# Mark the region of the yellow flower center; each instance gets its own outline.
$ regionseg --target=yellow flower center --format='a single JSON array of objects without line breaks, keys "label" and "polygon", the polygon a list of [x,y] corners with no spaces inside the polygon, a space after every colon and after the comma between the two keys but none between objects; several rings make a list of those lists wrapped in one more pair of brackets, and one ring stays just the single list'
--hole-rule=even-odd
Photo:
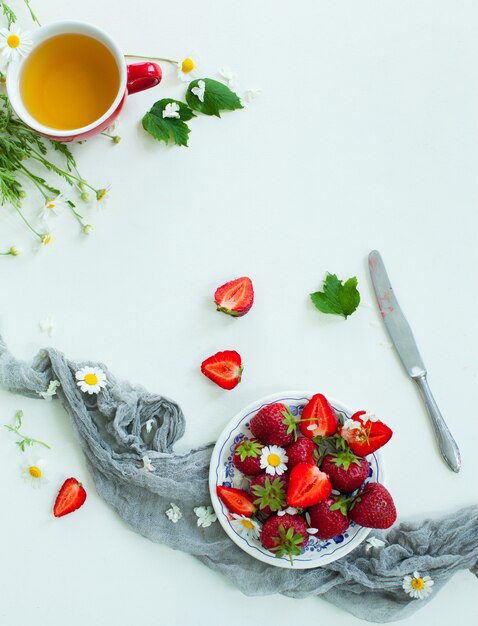
[{"label": "yellow flower center", "polygon": [[242,524],[245,528],[249,529],[253,529],[254,527],[254,526],[253,522],[249,519],[244,519],[242,520]]},{"label": "yellow flower center", "polygon": [[194,61],[191,58],[187,57],[182,61],[182,65],[181,67],[183,72],[186,73],[190,73],[195,67]]},{"label": "yellow flower center", "polygon": [[97,200],[100,201],[104,198],[107,192],[107,189],[102,189],[97,192]]},{"label": "yellow flower center", "polygon": [[50,244],[52,238],[50,234],[44,236],[42,242],[44,246],[46,246]]},{"label": "yellow flower center", "polygon": [[46,208],[49,209],[53,209],[55,208],[55,204],[54,203],[50,203],[46,205]]},{"label": "yellow flower center", "polygon": [[85,375],[84,380],[85,383],[92,386],[97,384],[98,382],[98,377],[96,374],[92,373],[89,373]]},{"label": "yellow flower center", "polygon": [[268,464],[274,467],[276,467],[280,465],[281,461],[280,456],[274,453],[269,455],[268,456],[267,461],[268,459]]},{"label": "yellow flower center", "polygon": [[10,34],[7,39],[7,45],[11,48],[17,48],[20,44],[21,42],[19,36],[15,34]]},{"label": "yellow flower center", "polygon": [[420,590],[424,588],[425,587],[425,583],[423,579],[421,578],[414,578],[413,580],[412,578],[411,584],[412,588],[416,590]]},{"label": "yellow flower center", "polygon": [[29,474],[34,478],[39,479],[42,475],[41,469],[36,466],[30,466],[28,469]]}]

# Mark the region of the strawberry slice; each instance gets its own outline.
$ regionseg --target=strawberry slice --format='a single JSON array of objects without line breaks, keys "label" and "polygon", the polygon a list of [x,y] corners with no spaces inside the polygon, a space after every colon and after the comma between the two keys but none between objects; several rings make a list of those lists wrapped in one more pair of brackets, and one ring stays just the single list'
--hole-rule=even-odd
[{"label": "strawberry slice", "polygon": [[75,478],[71,477],[64,482],[56,498],[53,510],[55,517],[60,517],[71,513],[81,507],[85,502],[87,494],[81,483]]},{"label": "strawberry slice", "polygon": [[216,353],[204,360],[201,365],[201,370],[204,375],[221,387],[225,389],[230,390],[237,386],[241,379],[243,369],[241,357],[237,351],[227,350]]},{"label": "strawberry slice", "polygon": [[318,467],[314,464],[308,463],[299,463],[294,467],[290,473],[288,490],[287,495],[287,504],[296,508],[306,508],[324,501],[330,494],[332,490],[332,486],[327,474],[320,471]]},{"label": "strawberry slice", "polygon": [[387,443],[393,435],[393,431],[384,423],[379,420],[374,421],[368,417],[367,411],[359,411],[352,415],[351,420],[346,420],[339,433],[347,443],[350,449],[357,455],[363,457],[373,453]]},{"label": "strawberry slice", "polygon": [[217,306],[217,310],[232,316],[237,317],[243,316],[249,311],[253,304],[254,300],[254,292],[251,279],[247,277],[241,277],[228,282],[217,288],[214,296],[215,302]]},{"label": "strawberry slice", "polygon": [[243,490],[231,487],[217,486],[216,491],[217,495],[228,508],[230,512],[250,517],[255,513],[256,507],[253,502],[253,498],[250,494]]},{"label": "strawberry slice", "polygon": [[303,435],[311,439],[317,436],[328,436],[335,433],[338,425],[338,419],[334,411],[323,394],[318,393],[313,396],[303,410],[300,425],[300,429]]}]

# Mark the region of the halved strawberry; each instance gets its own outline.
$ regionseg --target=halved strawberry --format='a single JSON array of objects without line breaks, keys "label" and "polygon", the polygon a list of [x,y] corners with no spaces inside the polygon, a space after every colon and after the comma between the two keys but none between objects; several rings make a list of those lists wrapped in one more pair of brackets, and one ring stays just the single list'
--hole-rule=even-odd
[{"label": "halved strawberry", "polygon": [[227,350],[216,353],[204,360],[201,365],[201,370],[204,375],[221,387],[228,390],[234,389],[241,380],[243,369],[241,357],[237,351]]},{"label": "halved strawberry", "polygon": [[329,496],[332,490],[332,486],[326,473],[322,472],[315,464],[305,463],[299,463],[290,472],[287,496],[287,504],[296,508],[306,508],[323,501]]},{"label": "halved strawberry", "polygon": [[243,316],[249,311],[253,304],[254,300],[254,292],[251,279],[247,277],[241,277],[228,282],[216,289],[214,297],[217,306],[217,310],[232,316],[237,317]]},{"label": "halved strawberry", "polygon": [[80,508],[85,502],[87,495],[85,490],[81,483],[75,478],[71,477],[64,482],[55,500],[53,511],[55,517],[60,517],[68,514]]},{"label": "halved strawberry", "polygon": [[221,499],[231,512],[248,517],[250,517],[256,512],[256,508],[253,502],[253,498],[250,494],[243,490],[231,487],[217,486],[216,489],[217,496]]},{"label": "halved strawberry", "polygon": [[364,457],[376,451],[388,442],[393,435],[393,431],[385,424],[379,420],[372,420],[365,411],[359,411],[352,415],[351,419],[345,421],[344,425],[340,428],[339,433],[346,442],[350,448],[356,455]]},{"label": "halved strawberry", "polygon": [[317,436],[328,436],[333,434],[337,431],[338,420],[337,416],[325,397],[325,396],[319,393],[314,395],[303,409],[300,425],[300,429],[303,435],[311,439]]}]

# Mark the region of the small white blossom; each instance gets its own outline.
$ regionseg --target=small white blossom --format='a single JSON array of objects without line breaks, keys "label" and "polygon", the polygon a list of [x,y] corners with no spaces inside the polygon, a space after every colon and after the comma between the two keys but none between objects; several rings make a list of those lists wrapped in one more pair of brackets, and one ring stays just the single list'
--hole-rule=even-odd
[{"label": "small white blossom", "polygon": [[150,418],[152,419],[148,419],[145,424],[146,432],[149,433],[151,432],[154,422],[154,419]]},{"label": "small white blossom", "polygon": [[151,461],[147,455],[142,456],[143,468],[146,471],[150,472],[154,472],[156,468],[152,465]]},{"label": "small white blossom", "polygon": [[310,431],[315,431],[317,428],[317,424],[315,423],[313,424],[311,424],[306,427],[307,430]]},{"label": "small white blossom", "polygon": [[234,87],[236,83],[237,76],[236,74],[232,72],[232,70],[226,67],[222,67],[219,71],[220,76],[224,79],[229,87]]},{"label": "small white blossom", "polygon": [[58,196],[46,199],[43,207],[41,213],[41,217],[46,220],[50,218],[54,215],[59,216],[64,210],[66,201],[62,194],[59,194]]},{"label": "small white blossom", "polygon": [[377,538],[377,537],[372,536],[368,538],[367,537],[365,549],[367,553],[368,552],[373,548],[379,548],[384,546],[385,542]]},{"label": "small white blossom", "polygon": [[287,469],[287,464],[288,458],[285,449],[275,445],[265,446],[262,450],[260,461],[260,467],[265,470],[267,474],[281,476]]},{"label": "small white blossom", "polygon": [[39,322],[39,327],[41,332],[46,333],[49,337],[53,336],[55,329],[54,323],[51,317],[49,316]]},{"label": "small white blossom", "polygon": [[197,526],[205,528],[210,526],[213,523],[217,521],[217,517],[213,510],[212,506],[201,506],[193,508],[194,512],[198,518],[197,521]]},{"label": "small white blossom", "polygon": [[244,100],[248,103],[260,96],[263,92],[261,89],[248,89],[245,91]]},{"label": "small white blossom", "polygon": [[47,401],[51,401],[52,397],[56,395],[56,389],[61,386],[59,381],[57,380],[54,380],[50,381],[49,385],[46,391],[38,392],[38,395]]},{"label": "small white blossom", "polygon": [[196,95],[201,102],[204,102],[205,89],[206,87],[205,83],[203,80],[199,80],[197,84],[197,86],[192,88],[191,91],[194,95]]},{"label": "small white blossom", "polygon": [[167,104],[162,112],[162,117],[165,118],[174,118],[179,119],[180,117],[179,111],[180,109],[179,105],[176,102],[172,102]]},{"label": "small white blossom", "polygon": [[432,586],[434,585],[434,581],[428,576],[421,577],[419,571],[414,571],[413,577],[409,576],[404,576],[402,587],[406,593],[413,598],[422,600],[432,593]]},{"label": "small white blossom", "polygon": [[167,509],[165,513],[169,520],[173,523],[177,523],[182,517],[182,513],[178,506],[174,503],[169,503],[171,504],[171,508]]},{"label": "small white blossom", "polygon": [[374,422],[378,421],[378,417],[375,414],[366,412],[368,413],[360,415],[360,419],[361,419],[363,423],[368,422],[366,421]]},{"label": "small white blossom", "polygon": [[21,464],[22,476],[32,487],[37,488],[48,482],[45,476],[45,468],[47,465],[47,461],[32,455],[27,455],[24,459]]},{"label": "small white blossom", "polygon": [[311,519],[310,515],[308,511],[305,512],[305,517],[306,521],[309,526],[311,525]]},{"label": "small white blossom", "polygon": [[311,527],[307,528],[307,533],[310,535],[314,535],[318,533],[318,529],[316,528]]}]

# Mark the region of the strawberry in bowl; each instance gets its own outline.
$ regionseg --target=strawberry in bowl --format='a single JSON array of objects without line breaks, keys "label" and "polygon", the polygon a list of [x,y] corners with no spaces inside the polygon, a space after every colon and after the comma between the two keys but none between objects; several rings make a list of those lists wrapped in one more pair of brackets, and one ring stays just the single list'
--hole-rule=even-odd
[{"label": "strawberry in bowl", "polygon": [[[364,412],[355,413],[340,403],[317,393],[299,392],[283,392],[252,403],[230,421],[218,439],[211,458],[210,473],[210,490],[212,502],[219,521],[231,539],[253,557],[278,567],[304,569],[319,567],[342,557],[359,545],[373,528],[388,528],[397,518],[392,498],[383,485],[383,465],[378,447],[372,452],[363,456],[349,446],[347,439],[350,430],[357,445],[365,445],[369,433],[375,434]],[[239,490],[244,506],[238,509],[230,497],[230,490],[234,493]]]}]

